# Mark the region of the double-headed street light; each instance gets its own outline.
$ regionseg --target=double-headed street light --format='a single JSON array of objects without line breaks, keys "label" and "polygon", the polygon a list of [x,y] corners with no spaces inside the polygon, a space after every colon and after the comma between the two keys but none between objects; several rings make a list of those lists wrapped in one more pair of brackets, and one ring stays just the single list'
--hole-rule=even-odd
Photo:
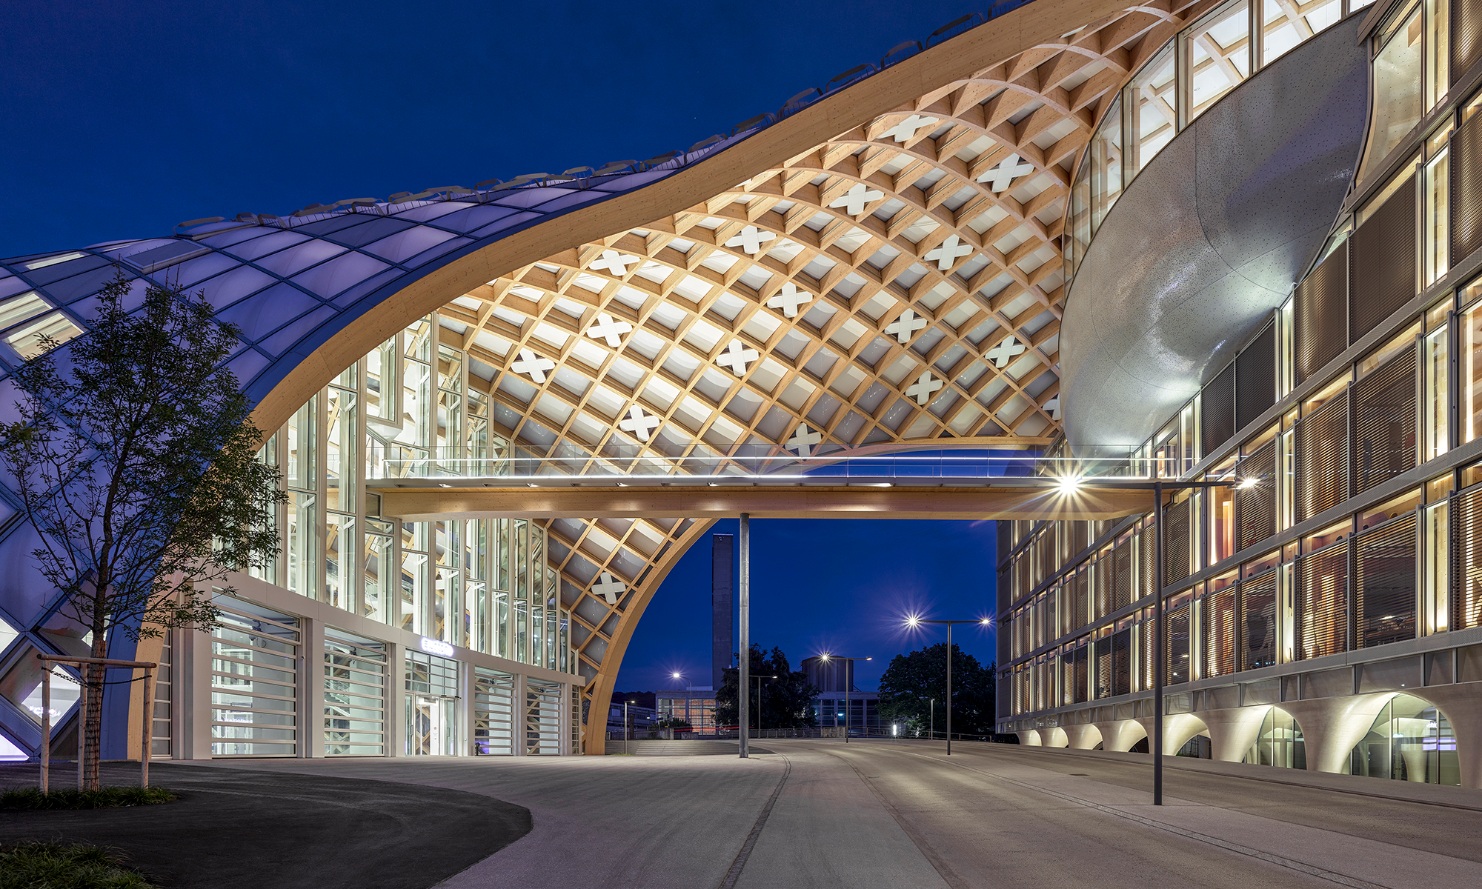
[{"label": "double-headed street light", "polygon": [[852,668],[851,663],[855,661],[872,661],[872,656],[860,657],[849,657],[834,655],[826,652],[819,655],[820,662],[828,663],[834,660],[846,662],[844,682],[845,688],[845,724],[844,739],[847,744],[849,740],[850,710],[850,690],[852,683]]},{"label": "double-headed street light", "polygon": [[922,624],[943,624],[947,626],[947,692],[945,701],[946,709],[946,754],[951,755],[952,730],[951,726],[952,716],[952,626],[956,624],[976,624],[985,628],[991,626],[991,618],[953,620],[941,619],[925,619],[913,614],[906,617],[906,626],[911,629],[916,629]]}]

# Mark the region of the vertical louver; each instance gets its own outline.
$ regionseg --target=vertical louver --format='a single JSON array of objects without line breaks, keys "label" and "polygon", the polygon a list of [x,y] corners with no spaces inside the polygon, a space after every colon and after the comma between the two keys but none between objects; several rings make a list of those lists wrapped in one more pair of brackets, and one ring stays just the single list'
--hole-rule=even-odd
[{"label": "vertical louver", "polygon": [[1105,578],[1106,582],[1098,583],[1096,590],[1097,596],[1095,606],[1096,610],[1094,618],[1098,619],[1110,613],[1113,609],[1113,603],[1117,597],[1117,591],[1122,581],[1119,572],[1119,560],[1114,549],[1111,558],[1103,557],[1101,561],[1102,566],[1112,566],[1111,576]]},{"label": "vertical louver", "polygon": [[1154,681],[1153,666],[1155,662],[1155,625],[1153,620],[1150,616],[1141,623],[1141,650],[1139,659],[1141,672],[1141,688],[1148,689],[1152,687]]},{"label": "vertical louver", "polygon": [[1138,579],[1136,593],[1138,598],[1153,594],[1156,580],[1154,568],[1154,558],[1156,554],[1156,526],[1149,522],[1138,534]]},{"label": "vertical louver", "polygon": [[1084,521],[1078,521],[1068,524],[1071,530],[1070,539],[1070,547],[1071,555],[1078,554],[1086,549],[1089,544],[1089,523]]},{"label": "vertical louver", "polygon": [[1201,440],[1205,454],[1217,448],[1233,436],[1235,431],[1235,366],[1232,362],[1202,389],[1200,409]]},{"label": "vertical louver", "polygon": [[1348,566],[1349,546],[1347,541],[1342,541],[1299,559],[1297,563],[1298,590],[1299,658],[1310,659],[1348,651]]},{"label": "vertical louver", "polygon": [[1088,701],[1088,690],[1089,646],[1083,642],[1072,651],[1072,664],[1073,698],[1071,702],[1076,703],[1082,703]]},{"label": "vertical louver", "polygon": [[1276,534],[1276,498],[1277,484],[1275,450],[1275,442],[1271,441],[1238,463],[1237,476],[1243,480],[1252,480],[1255,484],[1239,486],[1235,492],[1237,524],[1237,550],[1244,550]]},{"label": "vertical louver", "polygon": [[1249,670],[1276,664],[1278,631],[1277,614],[1277,585],[1276,572],[1272,570],[1242,582],[1240,586],[1240,623],[1241,629],[1240,670]]},{"label": "vertical louver", "polygon": [[1355,536],[1356,560],[1355,600],[1358,648],[1371,647],[1416,637],[1417,589],[1417,519],[1412,511]]},{"label": "vertical louver", "polygon": [[1482,487],[1473,487],[1461,493],[1453,500],[1451,512],[1452,530],[1451,536],[1452,586],[1450,628],[1456,630],[1482,626]]},{"label": "vertical louver", "polygon": [[1295,370],[1299,382],[1307,380],[1347,347],[1347,300],[1348,242],[1343,242],[1295,290],[1295,347],[1296,353]]},{"label": "vertical louver", "polygon": [[1416,370],[1415,350],[1407,349],[1353,385],[1354,440],[1353,447],[1355,493],[1360,493],[1416,466],[1417,441]]},{"label": "vertical louver", "polygon": [[1089,623],[1090,578],[1087,571],[1081,570],[1075,574],[1072,584],[1073,596],[1073,612],[1070,616],[1068,630],[1073,630]]},{"label": "vertical louver", "polygon": [[1112,641],[1110,636],[1104,636],[1094,641],[1094,672],[1093,699],[1100,699],[1108,697],[1112,694]]},{"label": "vertical louver", "polygon": [[1417,291],[1416,191],[1415,177],[1411,175],[1354,233],[1350,241],[1352,261],[1349,340],[1356,340],[1413,298]]},{"label": "vertical louver", "polygon": [[[1235,361],[1235,429],[1241,429],[1252,422],[1275,403],[1276,393],[1276,332],[1274,323],[1270,325],[1242,351]],[[1212,450],[1210,442],[1205,439],[1205,453]]]},{"label": "vertical louver", "polygon": [[1203,612],[1201,618],[1203,630],[1203,678],[1228,674],[1235,671],[1236,651],[1236,590],[1232,587],[1209,595],[1203,601]]},{"label": "vertical louver", "polygon": [[1306,520],[1342,502],[1348,495],[1348,397],[1345,391],[1336,395],[1319,409],[1303,419],[1296,429],[1296,444],[1298,459],[1298,521]]}]

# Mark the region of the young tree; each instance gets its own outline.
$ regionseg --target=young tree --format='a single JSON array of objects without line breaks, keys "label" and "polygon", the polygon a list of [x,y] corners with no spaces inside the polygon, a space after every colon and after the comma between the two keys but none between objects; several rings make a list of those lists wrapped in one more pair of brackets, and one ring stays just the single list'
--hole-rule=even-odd
[{"label": "young tree", "polygon": [[[107,657],[109,639],[119,631],[135,641],[175,627],[210,627],[218,617],[208,586],[222,588],[226,573],[261,564],[278,545],[272,507],[282,501],[277,471],[255,459],[262,435],[249,418],[251,408],[232,372],[223,364],[237,344],[236,329],[216,321],[205,299],[151,284],[144,289],[142,306],[131,313],[124,306],[131,284],[121,275],[101,291],[91,330],[57,353],[53,341],[16,371],[19,420],[0,429],[0,456],[41,543],[33,552],[40,572],[63,599],[62,609],[90,634],[91,657]],[[83,764],[86,786],[98,787],[103,669],[91,664],[83,670]]]},{"label": "young tree", "polygon": [[[785,654],[775,646],[768,655],[755,643],[750,649],[749,672],[753,679],[751,693],[754,699],[758,694],[757,677],[778,677],[774,679],[761,678],[760,699],[751,702],[752,728],[792,728],[811,725],[815,722],[810,703],[819,690],[809,683],[804,671],[793,671]],[[727,667],[723,673],[723,683],[716,695],[716,720],[718,725],[735,725],[739,723],[739,669]]]},{"label": "young tree", "polygon": [[[881,715],[884,719],[902,721],[915,730],[926,730],[934,698],[937,727],[945,726],[946,676],[946,643],[939,643],[929,647],[894,657],[882,676],[879,687]],[[992,665],[985,668],[971,655],[964,652],[954,643],[952,657],[952,685],[954,733],[988,735],[994,732],[994,694]]]}]

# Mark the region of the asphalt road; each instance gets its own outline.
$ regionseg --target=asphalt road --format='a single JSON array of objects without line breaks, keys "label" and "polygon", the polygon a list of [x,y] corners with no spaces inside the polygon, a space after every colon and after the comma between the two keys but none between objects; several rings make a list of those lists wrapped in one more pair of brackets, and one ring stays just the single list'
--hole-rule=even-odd
[{"label": "asphalt road", "polygon": [[[960,743],[949,760],[938,743],[769,740],[767,753],[743,761],[729,756],[679,756],[233,762],[228,767],[268,773],[262,786],[288,792],[302,774],[348,782],[359,779],[415,785],[422,793],[484,796],[529,810],[533,826],[527,834],[456,874],[427,872],[423,885],[455,889],[562,886],[727,889],[826,887],[865,889],[1061,886],[1326,887],[1474,887],[1482,884],[1482,792],[1248,768],[1236,776],[1212,773],[1207,765],[1168,762],[1165,807],[1151,806],[1148,758]],[[395,853],[417,862],[436,859],[444,842],[458,839],[444,821],[440,832],[409,833],[398,842],[379,829],[373,833]],[[455,833],[483,833],[477,820],[460,819]],[[335,816],[352,832],[358,818],[342,811]],[[312,849],[323,837],[304,829],[304,843]],[[368,803],[362,817],[381,817]]]}]

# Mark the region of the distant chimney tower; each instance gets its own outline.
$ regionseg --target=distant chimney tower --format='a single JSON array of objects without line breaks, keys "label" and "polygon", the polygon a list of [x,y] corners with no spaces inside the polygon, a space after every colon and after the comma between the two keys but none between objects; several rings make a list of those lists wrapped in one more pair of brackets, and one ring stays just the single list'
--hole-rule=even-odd
[{"label": "distant chimney tower", "polygon": [[718,689],[723,685],[723,671],[731,665],[733,652],[733,617],[734,597],[733,592],[734,534],[714,534],[712,538],[712,687]]}]

